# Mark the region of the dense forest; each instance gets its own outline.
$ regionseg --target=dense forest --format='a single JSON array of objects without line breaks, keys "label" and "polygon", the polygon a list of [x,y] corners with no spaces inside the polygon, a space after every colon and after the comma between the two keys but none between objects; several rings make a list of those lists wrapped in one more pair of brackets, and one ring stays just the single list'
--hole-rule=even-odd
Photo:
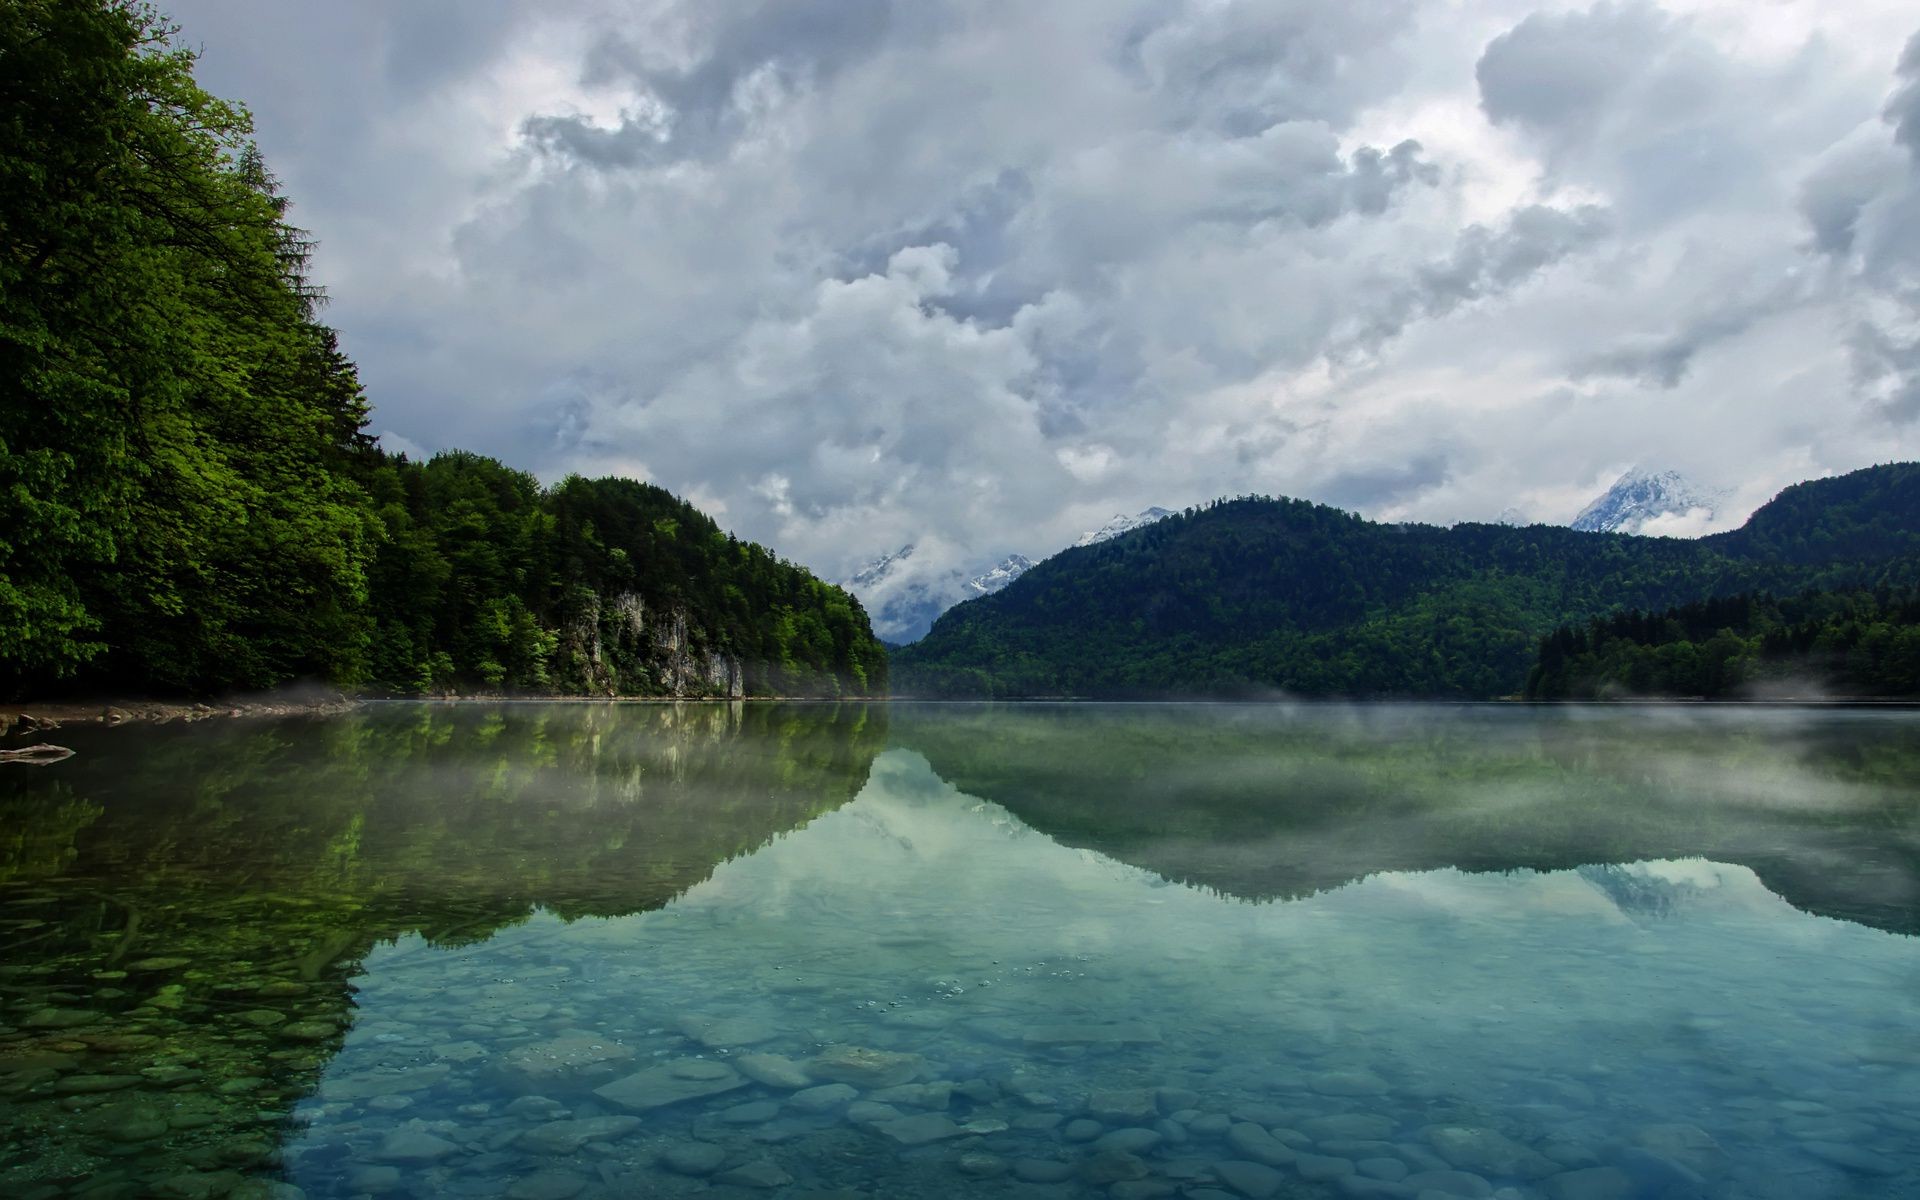
[{"label": "dense forest", "polygon": [[0,539],[0,694],[68,692],[213,692],[308,680],[403,693],[460,689],[658,694],[863,693],[885,690],[887,661],[856,600],[759,547],[738,542],[666,491],[625,479],[571,479],[545,490],[532,477],[476,455],[446,454],[423,464],[381,453],[366,432],[370,404],[334,333],[317,318],[323,297],[307,274],[311,241],[288,221],[288,203],[253,145],[247,112],[198,88],[192,55],[147,7],[114,0],[14,0],[0,7]]},{"label": "dense forest", "polygon": [[1712,599],[1655,612],[1631,611],[1560,628],[1543,639],[1525,690],[1529,699],[1584,699],[1636,696],[1727,698],[1777,696],[1906,697],[1920,695],[1920,590],[1886,589],[1807,592],[1781,599],[1764,593]]},{"label": "dense forest", "polygon": [[1218,501],[1101,544],[1069,550],[1040,564],[999,594],[959,605],[940,618],[926,639],[895,653],[895,688],[916,695],[1299,695],[1497,697],[1521,692],[1542,637],[1560,625],[1623,609],[1650,609],[1741,592],[1892,586],[1920,582],[1920,464],[1893,464],[1790,487],[1736,531],[1694,541],[1468,523],[1450,528],[1378,523],[1307,501],[1248,498]]}]

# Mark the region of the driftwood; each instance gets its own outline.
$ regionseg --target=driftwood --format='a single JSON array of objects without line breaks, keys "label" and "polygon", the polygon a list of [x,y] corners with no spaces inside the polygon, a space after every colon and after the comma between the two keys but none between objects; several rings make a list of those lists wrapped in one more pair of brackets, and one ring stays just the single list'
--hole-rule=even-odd
[{"label": "driftwood", "polygon": [[9,763],[19,763],[27,765],[44,766],[62,761],[73,756],[75,752],[71,748],[43,743],[15,749],[0,749],[0,764]]}]

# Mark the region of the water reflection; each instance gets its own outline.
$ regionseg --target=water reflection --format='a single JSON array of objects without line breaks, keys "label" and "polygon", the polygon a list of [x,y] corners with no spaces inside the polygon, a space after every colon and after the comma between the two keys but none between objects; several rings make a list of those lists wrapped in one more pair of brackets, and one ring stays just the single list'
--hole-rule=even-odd
[{"label": "water reflection", "polygon": [[0,1190],[9,1195],[215,1194],[280,1181],[317,1196],[945,1195],[1381,1195],[1842,1197],[1920,1194],[1919,941],[1883,931],[1913,929],[1918,748],[1907,719],[1831,713],[1809,719],[1451,710],[506,706],[384,709],[343,721],[104,733],[61,769],[1,779],[5,1031],[0,1039]]}]

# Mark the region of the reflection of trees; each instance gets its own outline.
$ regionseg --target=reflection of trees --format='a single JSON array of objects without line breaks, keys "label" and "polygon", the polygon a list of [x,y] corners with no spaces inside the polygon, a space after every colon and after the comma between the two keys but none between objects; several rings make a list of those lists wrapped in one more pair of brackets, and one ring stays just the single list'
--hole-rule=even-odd
[{"label": "reflection of trees", "polygon": [[[416,931],[441,946],[479,941],[545,907],[567,918],[653,910],[708,876],[715,867],[852,799],[885,739],[884,711],[859,705],[381,705],[344,718],[75,732],[80,755],[59,769],[0,780],[0,910],[14,923],[0,1024],[29,1026],[0,1041],[0,1141],[18,1150],[0,1158],[0,1192],[57,1153],[89,1165],[44,1065],[48,1045],[90,1046],[73,1070],[106,1076],[187,1071],[200,1097],[235,1088],[211,1125],[164,1143],[177,1169],[233,1165],[194,1158],[265,1111],[287,1111],[311,1086],[351,1019],[349,977],[372,946]],[[25,1018],[44,1009],[77,1010],[76,996],[108,1016],[88,1024],[35,1030]]]},{"label": "reflection of trees", "polygon": [[1462,708],[1053,707],[943,708],[900,706],[892,714],[892,740],[925,754],[936,772],[960,790],[999,802],[1032,826],[1068,844],[1091,848],[1175,880],[1255,900],[1306,895],[1381,871],[1536,868],[1697,856],[1749,866],[1776,892],[1803,909],[1899,932],[1920,934],[1920,729],[1888,722],[1866,726],[1843,714],[1798,721],[1767,713],[1692,715],[1553,711],[1522,717],[1512,709]]}]

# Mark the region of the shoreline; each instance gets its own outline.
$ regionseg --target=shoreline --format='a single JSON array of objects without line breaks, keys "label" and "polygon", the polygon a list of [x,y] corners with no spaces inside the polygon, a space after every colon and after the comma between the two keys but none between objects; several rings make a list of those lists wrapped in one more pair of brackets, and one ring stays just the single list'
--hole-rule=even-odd
[{"label": "shoreline", "polygon": [[1475,700],[1402,697],[1364,699],[1319,697],[1253,699],[1209,698],[1124,699],[1068,696],[973,698],[898,696],[695,696],[509,695],[359,696],[331,693],[311,698],[260,698],[219,701],[63,701],[0,704],[0,738],[22,736],[67,726],[190,723],[209,719],[339,715],[367,706],[389,704],[574,704],[862,703],[1056,705],[1225,705],[1266,704],[1321,706],[1382,705],[1440,705],[1557,708],[1582,707],[1665,707],[1720,709],[1818,708],[1827,709],[1909,709],[1920,707],[1920,701],[1900,698],[1782,697],[1743,700],[1666,697],[1613,698],[1582,700],[1525,700],[1507,697]]}]

